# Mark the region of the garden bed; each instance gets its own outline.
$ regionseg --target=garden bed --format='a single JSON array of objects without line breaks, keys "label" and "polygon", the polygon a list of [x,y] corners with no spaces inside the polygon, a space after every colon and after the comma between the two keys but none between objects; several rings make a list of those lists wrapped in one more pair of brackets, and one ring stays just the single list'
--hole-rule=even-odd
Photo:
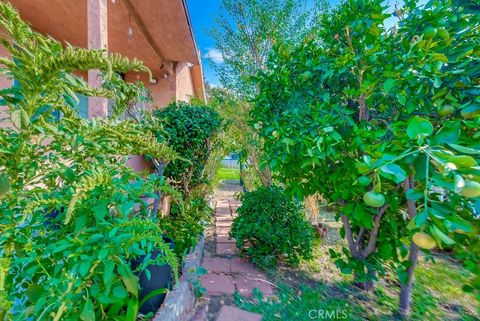
[{"label": "garden bed", "polygon": [[152,319],[154,321],[177,321],[188,320],[195,311],[196,290],[192,284],[196,282],[198,278],[198,276],[196,272],[199,267],[202,260],[203,250],[205,243],[205,237],[202,236],[193,250],[185,258],[183,262],[184,264],[181,272],[181,276],[175,286],[173,290],[168,292],[162,305]]}]

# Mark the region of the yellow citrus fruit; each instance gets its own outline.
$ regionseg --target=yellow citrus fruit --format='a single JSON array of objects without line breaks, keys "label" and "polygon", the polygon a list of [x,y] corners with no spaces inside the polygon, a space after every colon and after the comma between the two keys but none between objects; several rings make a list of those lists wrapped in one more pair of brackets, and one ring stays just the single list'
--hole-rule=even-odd
[{"label": "yellow citrus fruit", "polygon": [[430,250],[435,248],[436,247],[436,243],[434,239],[429,235],[423,232],[418,232],[420,233],[415,233],[412,238],[413,242],[418,246],[421,248]]},{"label": "yellow citrus fruit", "polygon": [[459,194],[466,197],[473,198],[480,197],[480,183],[479,183],[475,181],[465,181],[465,184],[459,192]]}]

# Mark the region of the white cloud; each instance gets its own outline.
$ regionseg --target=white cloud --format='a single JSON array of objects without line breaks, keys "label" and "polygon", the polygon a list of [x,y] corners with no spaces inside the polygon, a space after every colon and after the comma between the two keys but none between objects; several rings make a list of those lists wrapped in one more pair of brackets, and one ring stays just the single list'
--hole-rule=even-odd
[{"label": "white cloud", "polygon": [[220,64],[224,62],[224,58],[220,50],[213,48],[207,48],[207,52],[203,55],[203,58],[209,59],[216,63]]}]

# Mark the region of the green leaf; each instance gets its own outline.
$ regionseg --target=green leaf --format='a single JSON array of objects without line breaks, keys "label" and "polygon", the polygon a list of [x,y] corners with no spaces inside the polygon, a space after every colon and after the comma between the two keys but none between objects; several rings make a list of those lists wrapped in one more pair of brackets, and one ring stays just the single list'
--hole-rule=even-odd
[{"label": "green leaf", "polygon": [[134,298],[131,298],[128,302],[127,308],[127,312],[125,317],[125,321],[136,321],[137,317],[139,304],[138,299]]},{"label": "green leaf", "polygon": [[17,129],[21,129],[22,127],[22,122],[21,118],[22,118],[21,114],[21,110],[20,109],[16,109],[18,110],[15,110],[10,113],[10,117],[11,121],[13,124]]},{"label": "green leaf", "polygon": [[126,288],[128,292],[132,294],[133,296],[138,297],[138,292],[139,288],[138,277],[134,275],[129,267],[123,263],[119,265],[117,269]]},{"label": "green leaf", "polygon": [[389,164],[382,166],[380,169],[380,174],[384,177],[393,181],[398,184],[402,182],[406,179],[406,174],[404,170],[399,166],[395,164]]},{"label": "green leaf", "polygon": [[460,137],[461,122],[456,121],[458,122],[450,123],[449,123],[445,125],[433,136],[431,140],[433,145],[438,145],[446,143],[453,143],[457,142],[459,135]]},{"label": "green leaf", "polygon": [[454,189],[457,193],[465,186],[465,182],[462,176],[460,175],[454,175]]},{"label": "green leaf", "polygon": [[383,87],[385,91],[386,92],[390,92],[393,88],[395,85],[395,80],[390,78],[391,79],[387,79],[384,84]]},{"label": "green leaf", "polygon": [[368,172],[370,169],[370,167],[366,164],[362,162],[357,162],[355,165],[356,169],[357,167],[358,172],[362,174]]},{"label": "green leaf", "polygon": [[88,272],[91,266],[91,262],[92,263],[90,260],[84,260],[79,264],[79,268],[78,270],[80,275],[83,276],[87,275]]},{"label": "green leaf", "polygon": [[80,319],[83,321],[95,321],[95,317],[94,306],[91,300],[89,299],[87,299],[87,300],[84,305],[84,306],[80,315]]},{"label": "green leaf", "polygon": [[105,217],[109,212],[108,205],[109,205],[109,201],[107,200],[100,200],[97,205],[92,208],[93,213],[94,211],[94,216],[97,221],[100,221],[104,219]]},{"label": "green leaf", "polygon": [[29,302],[33,303],[34,304],[41,298],[44,293],[44,291],[43,287],[37,284],[30,284],[26,292],[27,297]]},{"label": "green leaf", "polygon": [[75,224],[74,233],[77,234],[81,232],[87,226],[88,220],[88,215],[81,215],[75,218]]},{"label": "green leaf", "polygon": [[430,231],[433,237],[436,239],[437,243],[449,245],[455,244],[455,241],[453,240],[449,237],[436,226],[434,225],[433,224],[430,228]]},{"label": "green leaf", "polygon": [[398,93],[397,96],[397,98],[400,104],[403,106],[406,104],[407,99],[405,95],[400,93]]},{"label": "green leaf", "polygon": [[447,219],[444,222],[445,227],[450,231],[458,233],[470,233],[474,231],[474,228],[471,223],[461,218],[457,217],[451,217]]},{"label": "green leaf", "polygon": [[79,103],[79,99],[78,98],[75,94],[71,95],[67,94],[63,94],[64,99],[67,104],[74,108],[77,108]]},{"label": "green leaf", "polygon": [[150,292],[140,301],[139,306],[140,307],[142,307],[144,303],[148,301],[150,299],[158,295],[164,294],[167,293],[168,290],[164,288],[159,288],[161,289],[157,289]]},{"label": "green leaf", "polygon": [[428,120],[418,117],[413,117],[409,122],[407,128],[407,135],[412,139],[419,139],[424,138],[431,135],[433,132],[433,125]]},{"label": "green leaf", "polygon": [[125,298],[128,296],[128,292],[127,291],[123,285],[119,284],[119,285],[113,288],[112,293],[115,298],[120,299],[120,300]]},{"label": "green leaf", "polygon": [[452,156],[448,158],[448,161],[454,164],[459,168],[470,168],[477,165],[477,163],[475,159],[473,157],[464,155],[455,155],[457,156]]},{"label": "green leaf", "polygon": [[407,190],[406,195],[407,200],[417,200],[423,197],[424,195],[425,194],[421,191],[416,190],[412,189],[408,189],[410,190]]},{"label": "green leaf", "polygon": [[424,210],[416,215],[414,219],[416,228],[417,227],[419,227],[423,225],[427,222],[428,218],[428,212]]},{"label": "green leaf", "polygon": [[451,143],[447,144],[452,148],[461,153],[475,155],[480,155],[480,150],[466,147]]},{"label": "green leaf", "polygon": [[106,262],[105,263],[103,274],[103,282],[106,284],[108,284],[112,278],[114,269],[115,268],[115,264],[113,260],[110,260]]},{"label": "green leaf", "polygon": [[10,190],[11,186],[10,178],[9,178],[8,174],[4,173],[1,173],[0,176],[0,196],[2,196],[8,192]]}]

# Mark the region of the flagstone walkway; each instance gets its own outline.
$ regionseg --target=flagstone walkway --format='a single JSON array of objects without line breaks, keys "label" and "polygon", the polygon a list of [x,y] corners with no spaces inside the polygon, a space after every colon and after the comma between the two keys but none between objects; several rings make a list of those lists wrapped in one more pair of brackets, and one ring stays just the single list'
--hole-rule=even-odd
[{"label": "flagstone walkway", "polygon": [[238,256],[238,250],[235,244],[235,240],[229,238],[228,234],[231,228],[233,219],[236,217],[236,209],[241,205],[235,196],[235,192],[238,188],[232,190],[224,189],[217,191],[214,224],[215,222],[215,232],[210,235],[211,241],[210,251],[206,247],[202,266],[209,272],[202,277],[202,284],[206,289],[206,296],[209,301],[209,306],[208,321],[260,321],[263,317],[260,315],[241,310],[234,306],[234,293],[237,292],[243,296],[251,296],[254,288],[258,288],[265,296],[269,296],[273,295],[273,291],[272,284],[267,280],[266,276],[255,268],[254,265],[247,260]]}]

